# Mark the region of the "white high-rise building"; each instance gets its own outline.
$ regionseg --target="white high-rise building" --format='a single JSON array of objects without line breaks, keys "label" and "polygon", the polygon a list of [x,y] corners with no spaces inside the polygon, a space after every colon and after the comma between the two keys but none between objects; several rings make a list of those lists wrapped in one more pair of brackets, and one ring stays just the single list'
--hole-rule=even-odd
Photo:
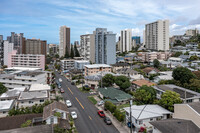
[{"label": "white high-rise building", "polygon": [[80,48],[81,46],[80,53],[80,54],[82,58],[83,56],[84,60],[89,60],[94,63],[95,61],[95,39],[94,34],[87,34],[85,35],[81,35],[80,38]]},{"label": "white high-rise building", "polygon": [[70,54],[70,49],[71,51],[70,46],[70,28],[65,26],[62,26],[61,25],[59,34],[60,36],[59,51],[59,55],[60,57],[64,57],[66,53],[66,48],[68,50],[68,54]]},{"label": "white high-rise building", "polygon": [[130,29],[124,29],[126,30],[121,30],[120,46],[120,51],[123,52],[128,52],[132,50],[132,30]]},{"label": "white high-rise building", "polygon": [[4,65],[5,65],[9,66],[8,65],[9,60],[8,62],[9,57],[8,59],[9,53],[11,53],[14,49],[14,43],[9,43],[9,41],[4,41]]},{"label": "white high-rise building", "polygon": [[147,49],[152,50],[161,50],[165,51],[169,50],[169,20],[158,20],[158,21],[150,23],[145,25],[145,44]]}]

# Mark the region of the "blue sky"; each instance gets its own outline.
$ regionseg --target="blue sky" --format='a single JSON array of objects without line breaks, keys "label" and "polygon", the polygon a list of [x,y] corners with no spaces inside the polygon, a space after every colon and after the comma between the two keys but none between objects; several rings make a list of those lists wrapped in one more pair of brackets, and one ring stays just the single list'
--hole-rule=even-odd
[{"label": "blue sky", "polygon": [[24,33],[26,38],[39,38],[43,40],[47,40],[48,43],[59,43],[59,26],[65,25],[71,28],[71,42],[74,42],[76,40],[80,40],[80,35],[88,33],[91,33],[98,27],[108,28],[109,31],[113,31],[115,33],[119,36],[120,30],[124,29],[129,28],[133,29],[133,35],[142,35],[143,30],[145,24],[151,22],[155,21],[159,19],[170,19],[170,35],[179,34],[183,34],[186,29],[191,28],[200,28],[200,14],[199,10],[200,0],[1,0],[0,7],[0,34],[4,35],[4,40],[12,31],[18,33]]}]

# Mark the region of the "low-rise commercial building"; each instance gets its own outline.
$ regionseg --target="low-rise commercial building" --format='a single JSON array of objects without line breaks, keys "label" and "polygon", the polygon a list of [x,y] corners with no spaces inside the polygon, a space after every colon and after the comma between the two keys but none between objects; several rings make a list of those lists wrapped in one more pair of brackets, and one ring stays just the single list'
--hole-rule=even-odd
[{"label": "low-rise commercial building", "polygon": [[94,64],[90,65],[85,65],[85,71],[84,69],[85,76],[95,75],[96,74],[100,72],[111,72],[112,67],[110,65],[104,64]]},{"label": "low-rise commercial building", "polygon": [[17,101],[16,105],[20,108],[25,107],[23,108],[27,107],[31,107],[36,104],[42,104],[46,101],[51,99],[50,98],[48,91],[30,91],[26,92],[21,92],[21,93]]},{"label": "low-rise commercial building", "polygon": [[37,71],[17,71],[10,74],[1,74],[0,77],[0,83],[3,83],[8,89],[12,89],[18,87],[27,87],[29,88],[32,84],[36,83],[41,84],[47,84],[47,73],[43,71],[39,71],[35,70]]},{"label": "low-rise commercial building", "polygon": [[72,69],[74,69],[74,59],[63,59],[65,60],[61,60],[61,70],[64,71]]},{"label": "low-rise commercial building", "polygon": [[85,66],[85,65],[89,65],[90,64],[89,60],[75,60],[74,63],[74,68],[80,70],[84,70]]},{"label": "low-rise commercial building", "polygon": [[42,68],[40,69],[45,70],[45,55],[31,54],[16,54],[17,51],[14,50],[13,52],[9,53],[8,54],[8,67],[25,67],[38,68]]},{"label": "low-rise commercial building", "polygon": [[138,58],[143,62],[153,62],[155,59],[160,60],[167,60],[171,55],[171,53],[169,52],[139,52],[138,54]]}]

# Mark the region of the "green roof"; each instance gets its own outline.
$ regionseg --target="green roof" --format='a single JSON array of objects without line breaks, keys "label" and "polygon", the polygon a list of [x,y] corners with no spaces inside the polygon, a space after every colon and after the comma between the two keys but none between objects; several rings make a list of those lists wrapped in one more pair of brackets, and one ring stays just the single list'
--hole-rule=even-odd
[{"label": "green roof", "polygon": [[129,94],[125,93],[125,92],[115,88],[111,87],[107,88],[99,88],[98,90],[104,97],[113,101],[113,100],[115,101],[122,102],[120,101],[125,101],[131,98],[132,96]]}]

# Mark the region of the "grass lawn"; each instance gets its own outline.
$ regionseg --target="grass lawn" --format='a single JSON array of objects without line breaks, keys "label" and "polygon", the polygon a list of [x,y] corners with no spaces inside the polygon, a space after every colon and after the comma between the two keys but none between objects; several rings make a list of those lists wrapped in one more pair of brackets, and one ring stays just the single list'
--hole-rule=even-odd
[{"label": "grass lawn", "polygon": [[89,91],[83,90],[81,86],[80,88],[77,88],[82,92],[87,93],[91,91]]},{"label": "grass lawn", "polygon": [[[123,104],[116,107],[119,109],[121,109],[126,107],[130,107],[130,104],[129,103],[125,103],[127,104]],[[134,101],[132,105],[136,105],[136,103]]]},{"label": "grass lawn", "polygon": [[88,96],[88,98],[94,105],[98,103],[97,102],[94,98],[93,96]]}]

